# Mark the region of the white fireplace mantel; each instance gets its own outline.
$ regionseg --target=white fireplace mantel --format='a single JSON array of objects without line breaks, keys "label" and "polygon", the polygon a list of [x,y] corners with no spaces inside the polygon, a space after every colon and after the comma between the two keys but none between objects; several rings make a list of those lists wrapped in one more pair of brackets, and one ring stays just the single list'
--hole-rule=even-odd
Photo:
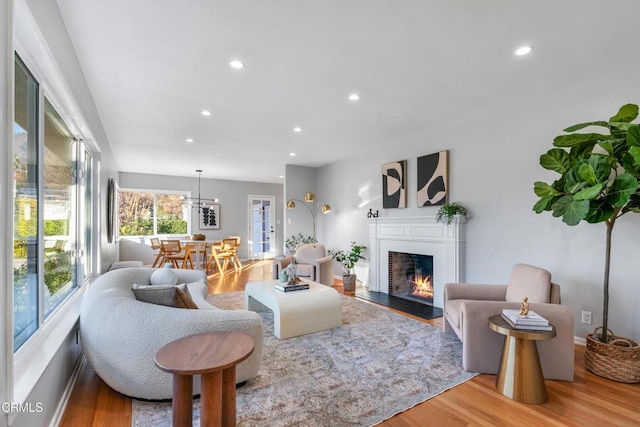
[{"label": "white fireplace mantel", "polygon": [[434,266],[433,280],[434,288],[434,306],[442,308],[444,282],[463,282],[464,258],[464,229],[465,217],[455,217],[451,224],[447,225],[437,222],[434,216],[422,217],[389,217],[375,219],[370,225],[370,240],[369,253],[371,258],[368,290],[379,292],[388,293],[389,283],[389,251],[429,255],[433,256]]}]

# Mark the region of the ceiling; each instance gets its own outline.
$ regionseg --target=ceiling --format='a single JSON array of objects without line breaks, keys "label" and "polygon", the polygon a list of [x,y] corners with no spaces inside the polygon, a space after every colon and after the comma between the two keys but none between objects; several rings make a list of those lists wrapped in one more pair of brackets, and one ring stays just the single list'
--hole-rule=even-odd
[{"label": "ceiling", "polygon": [[[183,2],[172,0],[57,0],[120,171],[195,177],[195,169],[204,169],[203,178],[282,183],[286,164],[317,167],[406,141],[438,127],[464,126],[465,115],[474,114],[503,118],[503,112],[526,104],[527,109],[544,109],[549,100],[543,94],[574,96],[576,86],[606,92],[607,81],[622,82],[638,98],[637,20],[640,4],[637,0],[539,0],[535,1],[475,0],[269,0],[194,0]],[[513,51],[525,44],[534,46],[531,54],[517,57]],[[239,70],[229,67],[230,60],[241,60],[246,66]],[[360,101],[349,101],[348,94],[360,93]],[[209,118],[200,114],[204,109],[214,112]]]}]

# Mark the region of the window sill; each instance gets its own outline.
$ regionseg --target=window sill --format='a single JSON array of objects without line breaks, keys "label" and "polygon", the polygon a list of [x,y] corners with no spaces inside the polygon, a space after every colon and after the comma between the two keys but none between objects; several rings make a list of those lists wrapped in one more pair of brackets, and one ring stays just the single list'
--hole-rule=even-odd
[{"label": "window sill", "polygon": [[85,284],[70,295],[62,304],[28,341],[14,355],[13,377],[14,379],[13,402],[25,402],[31,392],[64,341],[79,319],[83,296],[89,284]]}]

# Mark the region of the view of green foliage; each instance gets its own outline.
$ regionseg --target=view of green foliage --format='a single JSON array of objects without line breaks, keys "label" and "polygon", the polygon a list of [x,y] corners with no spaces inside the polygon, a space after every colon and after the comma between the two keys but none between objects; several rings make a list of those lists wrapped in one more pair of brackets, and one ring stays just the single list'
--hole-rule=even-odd
[{"label": "view of green foliage", "polygon": [[53,220],[49,220],[45,219],[44,222],[45,236],[65,236],[69,234],[69,221],[66,219]]},{"label": "view of green foliage", "polygon": [[[73,275],[68,252],[62,252],[46,256],[45,267],[44,280],[50,294],[53,295],[61,288],[72,280]],[[18,268],[14,269],[14,282],[15,286],[22,286],[26,282],[27,272],[27,262]]]},{"label": "view of green foliage", "polygon": [[182,201],[179,194],[156,194],[148,192],[119,191],[118,197],[119,236],[126,236],[154,235],[154,196],[156,209],[155,213],[156,219],[157,234],[187,234],[187,222],[183,218],[183,212]]},{"label": "view of green foliage", "polygon": [[72,270],[68,252],[63,252],[49,256],[45,260],[45,272],[44,277],[45,283],[51,295],[53,295],[61,288],[72,280]]}]

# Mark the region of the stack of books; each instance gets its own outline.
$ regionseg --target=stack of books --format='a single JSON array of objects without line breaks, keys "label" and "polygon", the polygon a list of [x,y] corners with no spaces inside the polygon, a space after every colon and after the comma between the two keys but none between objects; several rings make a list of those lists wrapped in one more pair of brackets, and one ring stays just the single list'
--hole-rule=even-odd
[{"label": "stack of books", "polygon": [[300,282],[296,284],[291,284],[276,282],[275,287],[275,289],[280,291],[283,292],[289,292],[309,289],[309,284],[307,283]]},{"label": "stack of books", "polygon": [[553,328],[546,319],[531,310],[527,315],[521,315],[520,310],[512,309],[503,309],[502,316],[512,328],[517,329],[544,331],[551,331]]}]

